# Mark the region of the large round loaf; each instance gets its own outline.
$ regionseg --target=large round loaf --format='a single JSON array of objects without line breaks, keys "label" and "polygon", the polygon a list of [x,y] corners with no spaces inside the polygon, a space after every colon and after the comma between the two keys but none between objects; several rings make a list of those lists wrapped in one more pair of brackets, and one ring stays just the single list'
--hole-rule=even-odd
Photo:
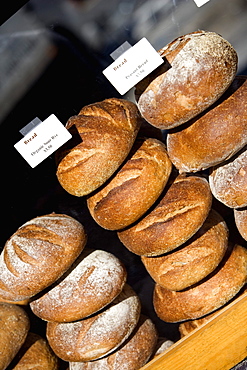
[{"label": "large round loaf", "polygon": [[144,118],[153,125],[162,129],[169,129],[178,126],[194,117],[213,104],[223,93],[228,87],[232,81],[237,71],[237,54],[230,43],[214,32],[202,31],[196,31],[179,37],[158,51],[164,60],[164,64],[162,65],[138,84],[136,88],[136,97],[139,109]]},{"label": "large round loaf", "polygon": [[178,322],[197,319],[218,309],[231,300],[240,290],[246,283],[247,279],[247,249],[237,244],[235,244],[229,256],[228,252],[226,256],[216,270],[204,280],[192,287],[179,292],[166,289],[157,284],[155,286],[153,300],[154,308],[159,318],[167,322]]},{"label": "large round loaf", "polygon": [[16,355],[20,349],[24,342],[27,336],[30,326],[30,322],[29,318],[24,309],[16,305],[5,303],[0,303],[0,367],[1,370],[5,370],[10,363]]},{"label": "large round loaf", "polygon": [[130,227],[118,232],[118,237],[128,250],[136,254],[147,256],[157,256],[175,249],[184,243],[197,232],[204,222],[211,208],[212,201],[212,197],[208,182],[204,177],[194,176],[185,176],[179,175],[164,194],[162,198],[156,207],[145,215],[139,222]]},{"label": "large round loaf", "polygon": [[182,290],[198,282],[207,276],[217,267],[224,256],[228,245],[228,228],[226,223],[222,217],[215,211],[211,210],[206,220],[202,226],[192,238],[178,249],[170,253],[155,257],[148,257],[142,256],[142,261],[148,272],[155,282],[167,289],[178,291]]},{"label": "large round loaf", "polygon": [[209,183],[213,196],[228,207],[233,208],[238,208],[247,206],[247,148],[246,146],[227,161],[217,166],[212,168],[209,177]]},{"label": "large round loaf", "polygon": [[113,230],[121,229],[126,227],[138,220],[156,201],[165,187],[171,172],[172,165],[167,153],[165,146],[161,141],[150,138],[143,139],[139,138],[135,143],[131,155],[129,159],[106,185],[87,199],[87,204],[90,212],[95,221],[102,227],[106,229]]},{"label": "large round loaf", "polygon": [[6,243],[0,256],[0,298],[12,301],[19,301],[27,299],[38,293],[56,281],[71,265],[79,255],[83,249],[86,243],[86,236],[84,228],[81,223],[69,216],[61,214],[52,213],[47,215],[37,217],[23,224],[9,239]]},{"label": "large round loaf", "polygon": [[236,76],[230,87],[217,102],[202,114],[176,129],[170,131],[167,136],[167,150],[170,158],[177,169],[181,172],[194,172],[206,169],[219,164],[230,158],[247,144],[247,76]]},{"label": "large round loaf", "polygon": [[[142,121],[141,117],[136,105],[132,102],[122,99],[113,98],[86,106],[79,112],[79,115],[71,117],[68,121],[66,126],[73,136],[72,144],[76,142],[77,136],[79,142],[70,148],[62,148],[58,156],[63,155],[64,156],[58,165],[57,172],[57,178],[63,188],[69,193],[76,196],[83,196],[92,192],[102,185],[118,168],[123,162],[129,153],[136,137]],[[71,145],[69,141],[67,145]]]},{"label": "large round loaf", "polygon": [[62,278],[55,283],[54,286],[42,295],[33,300],[30,304],[30,306],[35,315],[46,321],[67,322],[79,320],[95,313],[110,303],[119,295],[122,290],[127,278],[126,269],[120,260],[111,253],[101,250],[84,250],[81,254],[78,259]]},{"label": "large round loaf", "polygon": [[120,348],[113,353],[108,356],[102,358],[98,360],[86,362],[69,362],[69,370],[118,370],[122,369],[127,370],[138,370],[147,363],[149,359],[153,354],[158,338],[156,329],[152,321],[148,318],[143,315],[141,315],[140,319],[135,329],[128,339],[124,343]]},{"label": "large round loaf", "polygon": [[135,328],[139,320],[141,307],[140,300],[134,291],[126,284],[124,289],[114,301],[106,308],[99,313],[83,320],[73,322],[65,323],[48,322],[46,334],[50,345],[57,356],[66,361],[73,362],[94,360],[109,354],[115,350],[128,338]]}]

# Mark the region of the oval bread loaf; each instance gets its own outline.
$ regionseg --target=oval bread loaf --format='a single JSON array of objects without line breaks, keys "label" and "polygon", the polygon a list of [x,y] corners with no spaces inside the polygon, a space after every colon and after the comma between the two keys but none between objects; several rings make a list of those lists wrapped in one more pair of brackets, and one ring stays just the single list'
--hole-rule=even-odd
[{"label": "oval bread loaf", "polygon": [[148,272],[155,282],[167,289],[178,291],[182,290],[192,285],[197,283],[211,273],[218,265],[224,256],[228,245],[228,235],[229,233],[227,225],[223,218],[215,211],[212,208],[206,220],[196,234],[177,250],[170,253],[155,257],[148,257],[142,256],[141,259]]},{"label": "oval bread loaf", "polygon": [[62,148],[58,153],[58,157],[64,156],[58,165],[57,172],[57,178],[62,187],[69,193],[76,196],[83,196],[92,192],[102,185],[118,168],[123,162],[129,153],[136,137],[142,121],[141,117],[136,105],[132,102],[122,99],[113,98],[86,106],[79,112],[79,115],[72,117],[68,120],[66,127],[72,134],[76,141],[76,136],[79,137],[79,143],[70,149]]},{"label": "oval bread loaf", "polygon": [[186,320],[197,319],[218,309],[231,300],[240,290],[246,283],[247,279],[247,249],[237,244],[235,244],[230,254],[230,256],[227,252],[226,256],[216,270],[208,277],[194,286],[179,292],[166,289],[157,284],[155,286],[153,300],[154,308],[159,318],[167,322],[181,322]]},{"label": "oval bread loaf", "polygon": [[157,332],[155,326],[151,320],[143,315],[141,315],[140,319],[134,331],[118,350],[108,356],[102,358],[98,360],[85,362],[69,362],[69,370],[117,370],[121,369],[128,370],[138,370],[145,365],[152,355],[155,349],[156,344],[158,339]]},{"label": "oval bread loaf", "polygon": [[47,292],[35,299],[30,303],[30,307],[35,315],[46,321],[65,322],[75,321],[86,317],[95,313],[110,303],[119,295],[122,290],[127,278],[126,269],[120,260],[111,253],[101,250],[84,250],[81,254],[78,259],[68,271]]},{"label": "oval bread loaf", "polygon": [[6,303],[0,303],[0,323],[1,321],[0,330],[0,369],[5,370],[10,363],[16,355],[25,341],[30,327],[30,321],[28,316],[23,308],[19,306]]},{"label": "oval bread loaf", "polygon": [[158,51],[164,60],[164,64],[159,67],[155,71],[140,82],[136,87],[136,97],[139,109],[143,117],[151,124],[162,129],[169,129],[178,126],[194,117],[213,104],[223,93],[228,87],[236,74],[238,61],[237,54],[231,44],[219,35],[213,32],[203,31],[199,30],[179,37]]},{"label": "oval bread loaf", "polygon": [[73,322],[63,323],[48,322],[46,332],[48,341],[55,354],[65,361],[74,362],[82,361],[81,362],[94,360],[109,354],[115,350],[128,338],[135,328],[139,320],[141,307],[140,300],[134,291],[126,284],[122,291],[119,295],[110,305],[99,313],[83,320]]},{"label": "oval bread loaf", "polygon": [[175,249],[184,243],[198,231],[206,219],[211,208],[212,201],[212,197],[208,182],[205,178],[197,176],[185,176],[179,175],[164,194],[157,206],[138,222],[130,227],[118,232],[118,236],[121,242],[132,252],[138,255],[151,256],[157,256]]},{"label": "oval bread loaf", "polygon": [[247,144],[247,76],[236,76],[230,87],[218,101],[206,111],[177,129],[169,132],[167,136],[167,151],[172,162],[180,172],[194,172],[207,169],[221,163],[230,158]]},{"label": "oval bread loaf", "polygon": [[19,301],[28,299],[41,291],[56,281],[71,265],[79,255],[83,249],[86,243],[86,236],[84,228],[81,223],[69,216],[61,214],[52,213],[52,214],[37,217],[23,224],[9,239],[6,243],[0,257],[0,298],[12,301]]},{"label": "oval bread loaf", "polygon": [[136,221],[153,205],[160,195],[166,184],[171,173],[172,165],[167,153],[165,146],[162,142],[151,138],[144,139],[138,138],[135,143],[131,155],[129,159],[106,185],[87,199],[87,204],[91,215],[98,224],[105,229],[114,230],[125,228]]}]

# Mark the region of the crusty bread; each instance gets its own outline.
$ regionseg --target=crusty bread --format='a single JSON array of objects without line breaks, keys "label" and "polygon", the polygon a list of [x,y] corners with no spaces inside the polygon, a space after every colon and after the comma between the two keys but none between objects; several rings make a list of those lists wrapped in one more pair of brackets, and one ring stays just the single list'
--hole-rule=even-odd
[{"label": "crusty bread", "polygon": [[211,168],[209,176],[209,183],[213,196],[228,207],[233,208],[247,207],[247,146],[246,146],[227,161],[215,167]]},{"label": "crusty bread", "polygon": [[119,295],[122,290],[127,278],[126,269],[120,260],[111,253],[101,250],[89,250],[85,249],[70,269],[49,290],[31,302],[30,306],[34,314],[46,321],[67,322],[79,320],[95,313],[110,303]]},{"label": "crusty bread", "polygon": [[7,370],[27,370],[31,369],[40,370],[59,370],[59,360],[58,358],[51,349],[46,339],[35,333],[29,332],[27,335],[26,339],[20,350],[13,360]]},{"label": "crusty bread", "polygon": [[227,253],[225,257],[214,272],[206,278],[194,286],[179,292],[166,289],[157,284],[155,286],[153,300],[154,308],[159,318],[167,322],[180,322],[193,319],[197,319],[209,314],[223,306],[235,296],[246,283],[247,279],[247,249],[235,243],[232,251],[230,247],[230,255]]},{"label": "crusty bread", "polygon": [[168,339],[165,337],[159,337],[158,340],[157,345],[155,351],[153,355],[153,357],[155,357],[163,353],[169,349],[174,343],[172,340]]},{"label": "crusty bread", "polygon": [[171,253],[155,257],[148,257],[142,256],[142,261],[148,272],[155,282],[167,289],[178,291],[186,288],[200,281],[212,272],[218,265],[224,256],[228,245],[228,235],[229,233],[227,225],[223,218],[216,211],[211,210],[205,222],[195,235],[177,250],[176,250]]},{"label": "crusty bread", "polygon": [[48,322],[46,334],[49,343],[51,347],[58,356],[65,361],[73,362],[84,361],[89,361],[97,359],[109,354],[115,350],[128,338],[135,328],[139,320],[141,307],[140,301],[136,293],[126,284],[122,291],[119,295],[111,304],[97,314],[83,320],[66,323],[62,323]]},{"label": "crusty bread", "polygon": [[10,363],[16,355],[20,349],[24,342],[27,336],[30,326],[30,321],[28,316],[23,308],[19,306],[6,303],[0,303],[0,365],[0,369],[5,370]]},{"label": "crusty bread", "polygon": [[164,60],[164,64],[159,67],[155,71],[140,82],[136,87],[136,97],[139,109],[144,118],[150,123],[157,127],[164,129],[169,129],[178,126],[194,117],[213,104],[222,94],[228,87],[232,81],[237,71],[237,66],[238,60],[236,52],[230,43],[214,32],[202,31],[198,31],[187,34],[176,39],[158,51]]},{"label": "crusty bread", "polygon": [[86,235],[83,227],[80,222],[69,216],[61,214],[52,213],[52,214],[37,217],[23,224],[9,239],[6,243],[0,257],[0,298],[12,301],[19,301],[28,299],[41,291],[58,279],[71,265],[81,252],[86,244]]},{"label": "crusty bread", "polygon": [[75,141],[77,136],[79,136],[79,143],[73,147],[69,149],[65,146],[58,151],[57,158],[64,156],[58,165],[57,172],[57,178],[63,188],[69,193],[76,196],[83,196],[92,192],[102,185],[118,168],[123,162],[129,153],[136,137],[142,121],[141,117],[136,105],[132,102],[122,99],[112,98],[86,106],[80,111],[78,115],[70,118],[67,123],[66,127],[72,133]]},{"label": "crusty bread", "polygon": [[233,211],[235,224],[242,238],[247,241],[247,207],[240,209],[234,209]]},{"label": "crusty bread", "polygon": [[176,129],[169,131],[167,137],[167,150],[170,158],[177,169],[181,172],[194,172],[207,169],[221,163],[230,158],[247,144],[247,111],[246,107],[247,95],[247,76],[236,76],[231,85],[219,100],[205,112],[183,125]]},{"label": "crusty bread", "polygon": [[166,184],[171,173],[172,165],[167,153],[165,146],[161,141],[150,138],[140,138],[135,141],[133,149],[128,160],[106,185],[87,199],[87,204],[90,212],[95,221],[103,228],[111,230],[123,229],[136,221],[153,205],[160,195]]},{"label": "crusty bread", "polygon": [[208,322],[209,319],[215,315],[215,312],[212,313],[199,319],[198,319],[181,322],[179,325],[179,332],[181,336],[182,337],[186,336],[196,329],[200,327],[204,324]]},{"label": "crusty bread", "polygon": [[157,256],[175,249],[184,243],[198,231],[206,219],[211,208],[212,201],[212,197],[208,182],[204,177],[196,176],[188,176],[179,175],[172,183],[168,190],[164,192],[162,198],[156,207],[145,215],[139,222],[130,227],[118,232],[118,236],[122,243],[132,252],[139,255],[150,256]]},{"label": "crusty bread", "polygon": [[128,339],[126,340],[120,348],[108,356],[102,358],[98,360],[86,362],[70,362],[69,367],[70,370],[118,370],[122,369],[127,370],[138,370],[145,365],[153,353],[157,342],[157,331],[152,321],[148,318],[143,315],[141,315],[140,319],[135,329]]}]

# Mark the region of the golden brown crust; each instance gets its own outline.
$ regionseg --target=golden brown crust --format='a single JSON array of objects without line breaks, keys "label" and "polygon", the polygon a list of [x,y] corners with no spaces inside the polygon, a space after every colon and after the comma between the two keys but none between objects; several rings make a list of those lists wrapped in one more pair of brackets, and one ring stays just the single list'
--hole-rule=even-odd
[{"label": "golden brown crust", "polygon": [[68,150],[65,150],[65,155],[58,165],[57,172],[57,178],[63,188],[69,193],[76,196],[83,196],[92,192],[102,185],[118,168],[123,162],[129,153],[136,137],[142,121],[140,114],[135,104],[126,100],[113,98],[104,100],[104,101],[86,106],[80,111],[79,115],[70,118],[67,124],[68,130],[72,132],[74,136],[79,136],[81,140],[77,145]]},{"label": "golden brown crust", "polygon": [[234,219],[237,229],[242,237],[243,239],[247,241],[247,208],[242,208],[244,209],[234,209]]},{"label": "golden brown crust", "polygon": [[18,305],[14,305],[6,303],[0,303],[0,353],[0,369],[5,370],[20,349],[24,342],[28,333],[30,327],[30,323],[29,318],[24,309]]},{"label": "golden brown crust", "polygon": [[215,211],[211,210],[206,220],[202,226],[194,236],[178,250],[168,254],[156,257],[148,257],[142,256],[142,261],[148,272],[155,282],[167,289],[179,291],[197,283],[211,273],[218,265],[224,256],[228,245],[228,228],[226,223],[222,217]]},{"label": "golden brown crust", "polygon": [[159,318],[167,322],[181,322],[186,320],[197,319],[209,314],[223,306],[225,304],[235,296],[245,284],[247,280],[247,250],[243,247],[236,244],[234,247],[218,267],[212,274],[205,279],[194,286],[179,292],[166,289],[157,284],[155,285],[153,300],[154,308]]},{"label": "golden brown crust", "polygon": [[160,55],[164,58],[165,64],[158,68],[153,75],[149,76],[140,83],[136,88],[136,96],[140,112],[147,121],[157,127],[164,129],[169,129],[178,126],[194,117],[213,104],[223,93],[228,87],[236,74],[238,60],[236,52],[230,43],[214,32],[201,31],[197,31],[180,37],[171,42],[159,51]]},{"label": "golden brown crust", "polygon": [[212,201],[212,197],[208,182],[205,178],[197,176],[178,176],[167,191],[164,194],[158,205],[135,225],[118,232],[118,236],[121,241],[130,251],[139,255],[152,256],[157,256],[172,250],[178,247],[184,243],[197,232],[204,222],[210,210]]},{"label": "golden brown crust", "polygon": [[0,295],[2,299],[14,301],[26,300],[38,293],[56,281],[71,265],[81,252],[86,244],[86,235],[83,226],[75,219],[66,215],[53,213],[51,214],[37,217],[23,224],[9,239],[6,243],[0,257]]},{"label": "golden brown crust", "polygon": [[90,212],[95,221],[102,227],[106,229],[113,230],[121,229],[126,227],[138,220],[156,201],[165,187],[171,172],[172,166],[164,144],[158,140],[150,138],[144,139],[138,138],[135,143],[133,150],[129,159],[106,185],[87,199],[87,204]]},{"label": "golden brown crust", "polygon": [[110,303],[119,295],[122,290],[127,278],[126,269],[120,260],[111,253],[101,250],[84,250],[81,254],[78,259],[62,278],[55,283],[47,292],[33,300],[30,304],[30,306],[35,315],[46,321],[67,322],[79,320],[95,313]]},{"label": "golden brown crust", "polygon": [[237,152],[245,146],[247,142],[247,107],[246,103],[247,91],[247,76],[236,76],[232,84],[222,97],[209,109],[201,115],[190,121],[181,127],[168,133],[167,138],[167,148],[169,156],[176,168],[181,172],[194,172],[206,169],[216,165],[230,158]]}]

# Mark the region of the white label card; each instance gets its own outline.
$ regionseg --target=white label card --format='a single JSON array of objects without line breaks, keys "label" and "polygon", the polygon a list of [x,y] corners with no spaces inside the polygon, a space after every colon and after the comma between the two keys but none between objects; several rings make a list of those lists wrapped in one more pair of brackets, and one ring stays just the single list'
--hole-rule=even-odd
[{"label": "white label card", "polygon": [[163,59],[148,41],[146,38],[142,38],[139,42],[126,51],[119,57],[109,66],[102,72],[121,95],[123,95],[127,92],[150,73],[163,63]]},{"label": "white label card", "polygon": [[14,146],[15,148],[29,164],[33,168],[35,167],[54,152],[72,137],[72,136],[69,132],[53,113],[45,120],[37,126],[30,131],[18,142]]},{"label": "white label card", "polygon": [[196,2],[197,7],[201,7],[202,6],[211,0],[194,0],[195,4]]}]

